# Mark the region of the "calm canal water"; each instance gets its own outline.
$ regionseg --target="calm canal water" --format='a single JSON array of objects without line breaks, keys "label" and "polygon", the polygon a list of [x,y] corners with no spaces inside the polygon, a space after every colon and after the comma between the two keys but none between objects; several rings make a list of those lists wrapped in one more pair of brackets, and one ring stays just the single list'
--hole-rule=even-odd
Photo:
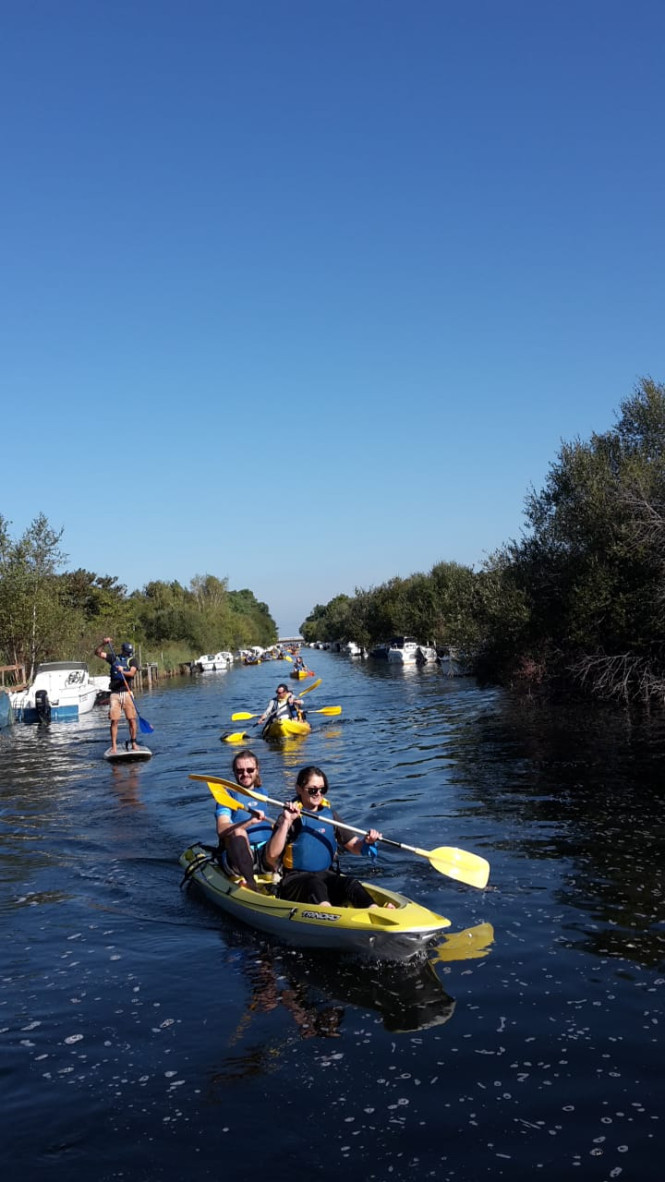
[{"label": "calm canal water", "polygon": [[180,888],[179,853],[195,839],[214,840],[213,804],[205,785],[188,780],[189,771],[228,775],[233,750],[219,741],[234,710],[260,711],[290,666],[278,662],[166,683],[140,698],[140,711],[154,726],[150,764],[118,769],[102,761],[109,728],[103,708],[76,723],[0,731],[2,926],[0,1036],[4,1163],[27,1179],[126,1180],[247,1178],[259,1168],[277,1182],[302,1174],[326,1180],[527,1178],[655,1181],[663,1176],[662,1036],[665,935],[663,895],[663,818],[665,727],[662,720],[634,728],[614,713],[541,711],[432,668],[407,670],[310,651],[311,664],[324,683],[309,699],[310,707],[342,704],[341,719],[312,714],[313,734],[286,749],[255,740],[268,795],[290,795],[297,768],[313,761],[328,772],[333,802],[350,823],[379,826],[385,835],[426,849],[449,843],[481,853],[491,862],[490,887],[482,893],[438,875],[425,859],[389,850],[369,873],[451,918],[453,938],[417,967],[368,966],[288,951],[232,924],[194,893]]}]

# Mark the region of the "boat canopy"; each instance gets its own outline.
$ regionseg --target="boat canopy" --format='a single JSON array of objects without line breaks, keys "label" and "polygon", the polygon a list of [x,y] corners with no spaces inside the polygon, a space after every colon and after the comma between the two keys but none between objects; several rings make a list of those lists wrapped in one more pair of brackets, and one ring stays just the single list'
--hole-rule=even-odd
[{"label": "boat canopy", "polygon": [[89,669],[87,663],[78,661],[64,661],[60,662],[51,662],[41,663],[37,665],[36,673],[60,672],[70,670],[81,670],[85,672]]}]

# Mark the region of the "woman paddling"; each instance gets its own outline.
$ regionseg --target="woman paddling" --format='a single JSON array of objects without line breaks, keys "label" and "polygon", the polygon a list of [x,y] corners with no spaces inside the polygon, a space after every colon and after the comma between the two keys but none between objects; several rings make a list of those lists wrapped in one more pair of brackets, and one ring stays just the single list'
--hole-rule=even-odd
[{"label": "woman paddling", "polygon": [[[332,868],[336,860],[338,846],[353,854],[376,855],[375,842],[381,839],[381,833],[371,828],[363,838],[345,831],[341,819],[327,801],[328,781],[325,773],[315,766],[307,766],[299,772],[296,783],[297,799],[285,805],[265,850],[265,861],[274,869],[281,863],[284,872],[278,891],[279,897],[295,901],[311,903],[320,907],[347,906],[366,908],[376,906],[370,894],[359,880],[343,874]],[[316,813],[316,817],[302,815],[302,811]],[[338,823],[334,825],[325,822],[323,818]]]}]

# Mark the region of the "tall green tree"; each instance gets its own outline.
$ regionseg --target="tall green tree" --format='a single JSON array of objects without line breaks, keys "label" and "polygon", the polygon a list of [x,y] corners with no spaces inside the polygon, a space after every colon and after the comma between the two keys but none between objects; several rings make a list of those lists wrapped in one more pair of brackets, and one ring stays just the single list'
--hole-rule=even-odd
[{"label": "tall green tree", "polygon": [[54,652],[66,623],[66,610],[60,599],[57,583],[57,570],[66,557],[59,546],[63,531],[53,530],[44,514],[38,514],[17,542],[10,539],[7,522],[3,518],[0,530],[0,625],[5,653],[11,663],[25,664],[29,678],[33,674],[36,664]]},{"label": "tall green tree", "polygon": [[521,543],[508,547],[507,583],[518,589],[528,602],[528,620],[516,648],[516,660],[529,653],[555,677],[571,676],[602,696],[627,697],[661,695],[665,686],[665,595],[665,387],[645,378],[621,407],[617,425],[610,431],[564,445],[549,472],[544,489],[529,495],[526,506],[528,533]]}]

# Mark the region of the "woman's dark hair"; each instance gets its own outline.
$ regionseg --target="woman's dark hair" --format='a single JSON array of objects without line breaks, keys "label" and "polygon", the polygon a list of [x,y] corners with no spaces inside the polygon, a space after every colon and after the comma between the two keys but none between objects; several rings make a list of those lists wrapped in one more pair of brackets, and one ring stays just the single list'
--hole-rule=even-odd
[{"label": "woman's dark hair", "polygon": [[244,759],[251,758],[255,763],[258,774],[255,783],[256,787],[260,787],[262,783],[260,773],[260,765],[259,760],[255,753],[249,749],[243,749],[235,754],[232,763],[233,774],[236,775],[236,767],[238,762]]},{"label": "woman's dark hair", "polygon": [[318,767],[313,765],[309,765],[301,769],[298,774],[296,781],[297,788],[304,788],[311,777],[315,775],[319,776],[323,779],[325,792],[327,795],[329,788],[328,780],[325,773]]}]

